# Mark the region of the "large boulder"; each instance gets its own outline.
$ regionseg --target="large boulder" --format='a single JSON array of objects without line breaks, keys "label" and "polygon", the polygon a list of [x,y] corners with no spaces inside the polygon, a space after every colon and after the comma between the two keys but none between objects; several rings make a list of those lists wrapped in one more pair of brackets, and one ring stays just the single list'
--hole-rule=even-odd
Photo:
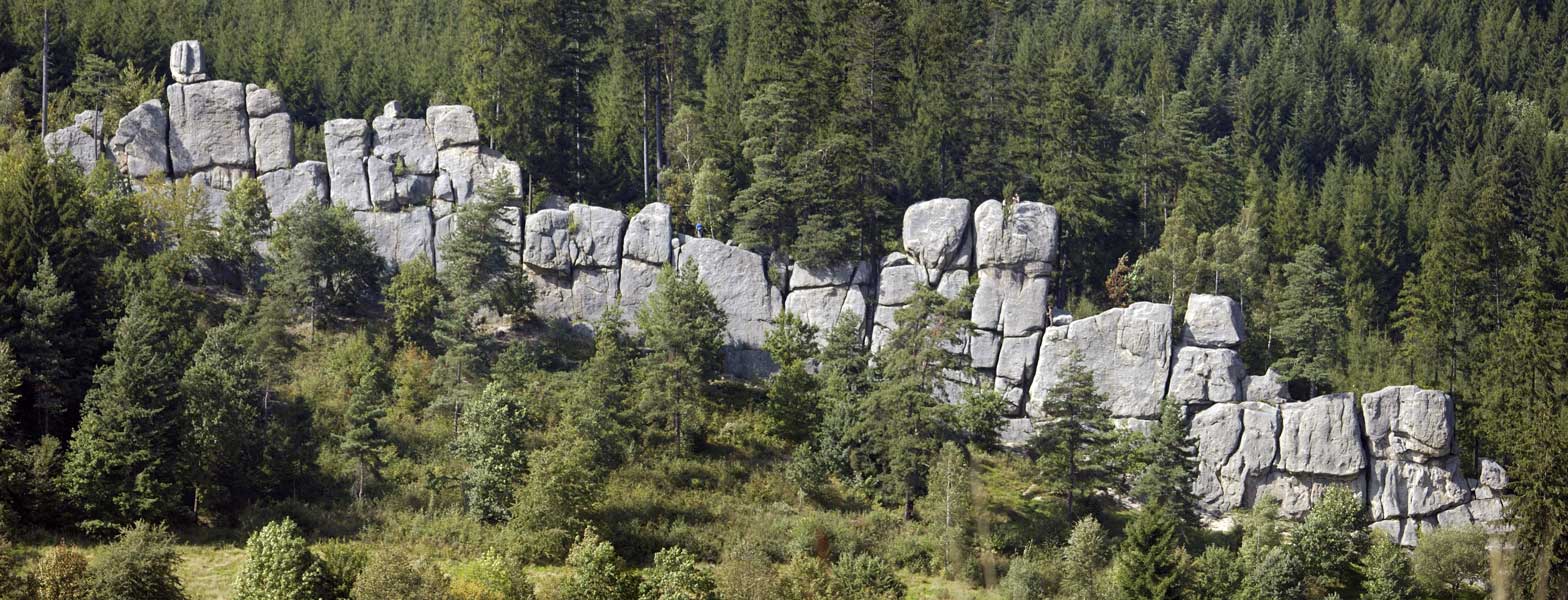
[{"label": "large boulder", "polygon": [[1369,479],[1370,516],[1374,520],[1398,517],[1415,517],[1433,515],[1470,501],[1471,495],[1464,482],[1457,457],[1450,457],[1445,460],[1426,464],[1396,460],[1378,460],[1373,463]]},{"label": "large boulder", "polygon": [[654,202],[645,206],[628,222],[623,243],[622,257],[654,264],[669,263],[672,255],[672,233],[670,207],[662,202]]},{"label": "large boulder", "polygon": [[1043,330],[1047,324],[1050,301],[1050,281],[1045,275],[1032,275],[1020,270],[996,268],[984,268],[979,271],[978,284],[973,301],[971,319],[977,328],[1000,332],[1006,336],[1012,337],[1032,334]]},{"label": "large boulder", "polygon": [[623,318],[635,331],[636,316],[656,288],[657,278],[664,265],[657,265],[629,258],[623,258],[620,270],[618,284]]},{"label": "large boulder", "polygon": [[1247,402],[1236,404],[1219,404],[1203,409],[1192,418],[1190,434],[1196,448],[1198,470],[1193,483],[1194,494],[1205,512],[1215,515],[1250,505],[1254,498],[1255,489],[1271,472],[1278,451],[1277,438],[1280,428],[1280,413],[1276,407],[1265,403]]},{"label": "large boulder", "polygon": [[326,162],[330,177],[331,203],[354,210],[367,210],[371,208],[368,184],[363,160],[368,155],[368,125],[363,119],[333,119],[323,124],[323,134],[326,150]]},{"label": "large boulder", "polygon": [[371,156],[364,159],[368,196],[371,205],[381,210],[388,211],[397,211],[399,207],[396,182],[393,163],[378,157]]},{"label": "large boulder", "polygon": [[169,150],[173,175],[181,176],[216,166],[248,168],[252,166],[251,147],[248,138],[248,118],[244,85],[233,81],[213,80],[199,83],[170,85],[167,89],[169,108]]},{"label": "large boulder", "polygon": [[75,115],[72,125],[45,135],[43,141],[44,148],[50,156],[70,159],[84,172],[91,172],[102,152],[102,114],[95,110],[88,110]]},{"label": "large boulder", "polygon": [[786,298],[785,309],[800,318],[803,322],[816,328],[818,342],[825,341],[827,333],[842,319],[849,318],[861,324],[865,321],[867,308],[863,292],[857,287],[846,286],[842,287],[823,287],[792,290]]},{"label": "large boulder", "polygon": [[[1042,332],[1037,332],[1023,336],[1002,338],[995,368],[996,388],[1003,391],[1020,386],[1028,382],[1035,369]],[[977,341],[971,338],[971,349]]]},{"label": "large boulder", "polygon": [[1139,301],[1126,308],[1115,308],[1093,317],[1074,320],[1069,325],[1046,328],[1036,370],[1030,390],[1031,401],[1030,414],[1038,414],[1036,405],[1060,379],[1060,375],[1074,353],[1080,353],[1084,366],[1093,374],[1098,390],[1107,397],[1107,407],[1114,417],[1157,418],[1171,362],[1172,306]]},{"label": "large boulder", "polygon": [[1268,402],[1276,404],[1292,401],[1286,382],[1278,372],[1271,368],[1263,375],[1246,377],[1246,387],[1245,398],[1250,401]]},{"label": "large boulder", "polygon": [[969,226],[970,216],[970,205],[968,199],[940,198],[917,203],[907,209],[903,217],[903,240],[905,248],[914,263],[922,267],[927,284],[936,286],[943,272],[956,268],[968,268],[973,241]]},{"label": "large boulder", "polygon": [[205,68],[205,57],[200,42],[194,40],[178,41],[172,45],[170,53],[169,66],[171,74],[176,83],[183,84],[198,83],[208,80],[208,74]]},{"label": "large boulder", "polygon": [[325,163],[314,161],[306,161],[297,164],[291,169],[273,171],[261,175],[258,179],[263,187],[273,219],[281,218],[289,210],[309,200],[325,205],[328,201],[329,187],[329,177]]},{"label": "large boulder", "polygon": [[292,167],[295,161],[292,140],[292,124],[290,114],[280,112],[262,117],[254,117],[249,120],[249,140],[252,146],[253,159],[257,173],[266,173]]},{"label": "large boulder", "polygon": [[1279,468],[1290,473],[1346,477],[1357,475],[1367,468],[1368,459],[1362,445],[1362,428],[1354,397],[1349,392],[1321,396],[1305,402],[1281,405],[1282,415]]},{"label": "large boulder", "polygon": [[564,209],[544,209],[527,216],[523,230],[523,262],[536,268],[568,272],[572,265],[571,235],[569,234],[571,215]]},{"label": "large boulder", "polygon": [[893,253],[884,258],[881,263],[877,303],[882,306],[898,306],[908,303],[914,296],[919,287],[925,284],[924,275],[920,267],[911,263],[906,255],[899,253]]},{"label": "large boulder", "polygon": [[1370,452],[1377,458],[1404,458],[1418,461],[1445,456],[1451,453],[1455,423],[1453,399],[1446,393],[1434,390],[1424,390],[1414,386],[1393,386],[1361,396],[1362,410]]},{"label": "large boulder", "polygon": [[400,117],[398,104],[394,101],[385,106],[382,114],[371,121],[375,136],[373,155],[395,164],[401,164],[403,175],[434,175],[437,171],[438,161],[437,148],[424,119]]},{"label": "large boulder", "polygon": [[479,144],[480,139],[474,111],[471,107],[460,105],[440,105],[427,108],[426,116],[435,145],[438,150],[458,146]]},{"label": "large boulder", "polygon": [[494,150],[473,146],[446,147],[438,152],[438,162],[441,172],[448,177],[456,202],[463,202],[476,195],[498,175],[511,186],[511,194],[515,196],[524,193],[520,166]]},{"label": "large boulder", "polygon": [[761,255],[708,238],[690,238],[682,235],[677,261],[680,265],[696,265],[700,280],[706,284],[719,306],[728,315],[726,357],[726,371],[739,376],[752,377],[765,375],[775,368],[766,352],[761,349],[767,332],[783,305],[780,292],[767,281],[765,261]]},{"label": "large boulder", "polygon": [[246,89],[246,105],[248,115],[253,118],[266,117],[283,111],[283,103],[281,97],[271,90],[254,84],[247,84]]},{"label": "large boulder", "polygon": [[419,207],[412,210],[401,212],[384,212],[376,211],[354,212],[353,217],[370,238],[378,253],[393,266],[422,257],[433,261],[434,224],[429,208]]},{"label": "large boulder", "polygon": [[1191,294],[1188,299],[1183,334],[1184,345],[1212,348],[1230,348],[1239,345],[1244,339],[1244,323],[1241,305],[1229,297],[1204,294]]},{"label": "large boulder", "polygon": [[1031,273],[1046,274],[1055,259],[1058,225],[1057,214],[1054,207],[1038,202],[1021,202],[1008,206],[996,200],[988,200],[977,208],[974,215],[976,260],[978,268],[997,267],[1016,267],[1029,269]]},{"label": "large boulder", "polygon": [[1191,346],[1184,346],[1178,350],[1170,379],[1168,395],[1177,401],[1187,404],[1230,403],[1239,402],[1244,399],[1244,387],[1245,369],[1238,352],[1228,349],[1214,349]]},{"label": "large boulder", "polygon": [[169,173],[168,131],[169,120],[161,102],[155,99],[145,102],[132,109],[120,120],[118,128],[110,143],[111,151],[122,173],[134,178],[145,178],[154,173]]},{"label": "large boulder", "polygon": [[568,207],[569,220],[567,228],[571,239],[573,265],[613,269],[619,267],[621,260],[622,237],[627,227],[628,219],[622,212],[613,209],[582,204],[573,204]]},{"label": "large boulder", "polygon": [[572,272],[572,296],[574,304],[573,319],[589,324],[598,321],[615,302],[619,294],[619,268],[579,268]]}]

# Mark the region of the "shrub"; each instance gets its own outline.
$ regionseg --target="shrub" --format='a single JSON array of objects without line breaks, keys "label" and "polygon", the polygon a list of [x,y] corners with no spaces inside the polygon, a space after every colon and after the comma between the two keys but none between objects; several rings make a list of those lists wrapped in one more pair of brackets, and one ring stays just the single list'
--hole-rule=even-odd
[{"label": "shrub", "polygon": [[846,600],[897,600],[904,597],[906,589],[890,565],[881,559],[873,556],[860,554],[851,554],[841,557],[834,566],[833,579],[829,587],[831,598]]},{"label": "shrub", "polygon": [[634,586],[625,572],[613,546],[602,538],[590,527],[585,529],[576,543],[571,547],[566,561],[573,573],[561,586],[558,595],[561,600],[612,600],[633,598]]},{"label": "shrub", "polygon": [[350,594],[351,600],[445,600],[449,599],[447,578],[430,562],[416,559],[401,551],[389,550],[371,557],[357,577]]},{"label": "shrub", "polygon": [[318,546],[319,561],[330,587],[327,597],[334,598],[344,598],[349,596],[361,572],[365,570],[370,558],[369,554],[363,546],[347,542],[330,542]]},{"label": "shrub", "polygon": [[452,574],[451,596],[456,600],[532,600],[534,596],[533,584],[518,567],[498,554],[488,552],[477,559],[466,562],[457,567]]},{"label": "shrub", "polygon": [[30,598],[27,579],[17,572],[17,566],[20,560],[14,553],[10,542],[0,535],[0,600],[26,600]]},{"label": "shrub", "polygon": [[38,600],[73,600],[83,596],[88,564],[86,558],[81,554],[60,545],[46,551],[33,566],[31,572],[36,588],[34,597]]},{"label": "shrub", "polygon": [[1486,546],[1487,540],[1484,530],[1474,527],[1452,527],[1423,532],[1412,555],[1411,563],[1416,580],[1427,593],[1434,598],[1447,599],[1463,598],[1475,591],[1474,583],[1487,581],[1488,565]]},{"label": "shrub", "polygon": [[249,537],[246,546],[246,559],[235,581],[234,598],[238,600],[308,600],[320,597],[329,592],[327,577],[315,555],[310,552],[298,527],[292,520],[285,519],[268,524]]},{"label": "shrub", "polygon": [[117,541],[103,548],[89,565],[82,597],[91,600],[178,600],[186,598],[182,585],[174,572],[174,567],[180,560],[174,548],[174,538],[164,526],[138,522],[123,531]]},{"label": "shrub", "polygon": [[695,557],[688,551],[679,547],[672,547],[659,551],[654,557],[654,564],[641,583],[639,596],[640,600],[718,600],[715,584],[711,575],[697,567]]},{"label": "shrub", "polygon": [[1055,594],[1058,584],[1050,558],[1031,546],[1023,554],[1013,558],[1009,565],[1007,572],[999,584],[999,590],[1002,597],[1007,600],[1043,600]]}]

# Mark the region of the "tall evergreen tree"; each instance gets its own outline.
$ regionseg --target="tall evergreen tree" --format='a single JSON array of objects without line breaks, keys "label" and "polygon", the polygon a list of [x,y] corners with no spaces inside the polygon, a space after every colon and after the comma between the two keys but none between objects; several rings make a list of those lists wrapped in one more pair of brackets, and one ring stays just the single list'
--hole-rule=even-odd
[{"label": "tall evergreen tree", "polygon": [[645,417],[673,432],[678,446],[685,447],[687,433],[701,428],[706,412],[704,408],[708,383],[720,372],[722,338],[728,319],[706,286],[699,278],[696,265],[684,265],[678,268],[666,267],[659,275],[655,290],[638,314],[638,323],[649,351],[639,365],[637,378],[641,394],[639,404]]},{"label": "tall evergreen tree", "polygon": [[50,422],[63,416],[74,407],[70,406],[77,376],[70,373],[71,362],[65,354],[74,347],[75,328],[69,326],[75,302],[75,292],[62,288],[54,266],[47,251],[38,261],[33,285],[21,290],[17,298],[21,309],[21,328],[16,338],[17,349],[27,376],[27,386],[33,398],[33,403],[41,418],[41,431],[47,435],[50,431]]},{"label": "tall evergreen tree", "polygon": [[1181,548],[1180,520],[1164,506],[1156,504],[1146,506],[1134,515],[1117,555],[1116,584],[1124,598],[1146,600],[1176,599],[1184,597],[1185,554]]},{"label": "tall evergreen tree", "polygon": [[1195,499],[1191,489],[1196,470],[1195,450],[1189,441],[1184,405],[1168,397],[1162,404],[1160,418],[1147,436],[1141,442],[1136,453],[1141,472],[1137,473],[1132,486],[1133,495],[1140,498],[1146,505],[1156,506],[1175,517],[1182,526],[1195,524]]},{"label": "tall evergreen tree", "polygon": [[1277,301],[1279,319],[1273,332],[1280,343],[1284,356],[1274,364],[1288,378],[1308,383],[1312,395],[1332,381],[1341,365],[1339,344],[1343,334],[1342,308],[1339,299],[1339,277],[1327,259],[1327,252],[1319,246],[1309,245],[1298,251],[1293,261],[1284,268],[1285,284]]},{"label": "tall evergreen tree", "polygon": [[1115,473],[1111,450],[1114,434],[1109,412],[1103,406],[1107,400],[1096,388],[1093,375],[1083,364],[1082,356],[1075,353],[1059,374],[1059,381],[1049,389],[1041,404],[1041,414],[1035,417],[1044,422],[1037,429],[1031,445],[1037,453],[1041,472],[1051,489],[1065,495],[1067,517],[1071,519],[1079,514],[1079,502],[1108,487]]},{"label": "tall evergreen tree", "polygon": [[261,364],[246,345],[246,322],[235,320],[209,330],[201,347],[179,381],[181,404],[181,473],[191,490],[192,510],[199,515],[204,507],[225,507],[236,500],[245,500],[245,492],[254,490],[247,471],[260,463],[262,434],[261,396],[263,392]]},{"label": "tall evergreen tree", "polygon": [[351,461],[353,468],[353,480],[352,493],[356,502],[363,502],[369,481],[379,476],[379,471],[384,462],[383,454],[388,445],[381,421],[387,415],[378,374],[373,368],[361,376],[351,393],[347,416],[347,429],[336,437],[338,450]]}]

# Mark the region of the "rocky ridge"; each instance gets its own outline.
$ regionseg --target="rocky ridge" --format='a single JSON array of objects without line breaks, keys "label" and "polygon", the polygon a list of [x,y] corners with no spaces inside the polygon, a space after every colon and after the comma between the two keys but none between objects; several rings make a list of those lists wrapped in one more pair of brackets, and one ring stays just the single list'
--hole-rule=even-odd
[{"label": "rocky ridge", "polygon": [[[761,377],[775,369],[761,345],[774,319],[786,309],[825,333],[842,319],[850,319],[875,351],[896,325],[894,315],[923,285],[951,298],[973,285],[972,331],[955,350],[969,356],[972,370],[948,374],[953,383],[991,385],[1005,397],[1011,412],[1002,434],[1010,444],[1027,442],[1039,404],[1066,361],[1077,355],[1090,370],[1120,426],[1141,430],[1153,423],[1166,396],[1184,405],[1200,468],[1193,488],[1205,513],[1216,517],[1274,495],[1287,515],[1300,516],[1331,486],[1347,486],[1366,498],[1374,525],[1408,546],[1426,528],[1474,523],[1502,525],[1508,477],[1495,462],[1483,461],[1479,479],[1466,479],[1454,450],[1453,400],[1444,393],[1402,385],[1356,396],[1345,392],[1294,402],[1276,372],[1248,376],[1236,349],[1246,337],[1241,306],[1230,298],[1198,294],[1191,297],[1178,335],[1171,305],[1143,302],[1078,319],[1052,311],[1051,287],[1058,229],[1057,211],[1044,203],[941,198],[915,204],[903,215],[902,250],[873,261],[809,267],[712,239],[683,235],[673,229],[669,206],[653,202],[629,218],[615,209],[550,201],[530,214],[508,208],[518,258],[538,288],[537,315],[585,329],[618,301],[629,321],[655,287],[658,270],[669,264],[693,264],[728,316],[726,370],[740,377]],[[108,142],[100,113],[89,111],[45,138],[45,149],[87,170],[104,157],[133,179],[160,173],[187,178],[207,191],[211,218],[217,219],[228,191],[245,176],[260,180],[274,218],[303,202],[327,202],[348,208],[390,264],[425,258],[440,267],[440,247],[453,227],[454,209],[498,175],[521,190],[520,166],[482,144],[473,110],[465,106],[431,106],[422,118],[406,116],[395,101],[373,120],[337,119],[323,124],[326,162],[295,162],[292,122],[276,92],[209,76],[200,43],[185,40],[171,47],[167,104],[151,99],[122,117]],[[961,401],[955,386],[944,386],[943,400]]]}]

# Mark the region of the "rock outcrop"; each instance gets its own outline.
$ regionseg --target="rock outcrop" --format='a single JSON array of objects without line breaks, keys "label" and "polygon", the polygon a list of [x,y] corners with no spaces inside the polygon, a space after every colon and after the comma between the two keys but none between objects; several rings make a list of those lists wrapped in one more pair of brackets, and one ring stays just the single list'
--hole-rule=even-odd
[{"label": "rock outcrop", "polygon": [[1157,419],[1170,372],[1172,312],[1171,305],[1139,302],[1124,308],[1116,308],[1092,317],[1074,320],[1069,325],[1049,327],[1045,330],[1030,394],[1031,398],[1030,414],[1036,414],[1035,405],[1059,379],[1059,373],[1076,356],[1093,375],[1100,392],[1107,397],[1107,407],[1115,418]]}]

